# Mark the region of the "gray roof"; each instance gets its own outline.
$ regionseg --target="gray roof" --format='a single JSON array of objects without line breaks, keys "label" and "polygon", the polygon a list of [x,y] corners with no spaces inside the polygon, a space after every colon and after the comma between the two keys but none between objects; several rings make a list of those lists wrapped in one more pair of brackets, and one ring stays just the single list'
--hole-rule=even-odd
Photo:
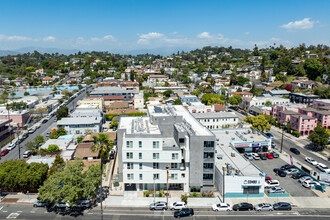
[{"label": "gray roof", "polygon": [[296,93],[290,93],[293,95],[306,97],[310,97],[310,98],[314,97],[318,97],[320,96],[309,94],[300,93],[294,92]]},{"label": "gray roof", "polygon": [[137,94],[140,92],[133,90],[127,90],[126,88],[116,87],[98,87],[100,88],[95,88],[94,91],[91,92],[90,95],[104,93],[130,93]]},{"label": "gray roof", "polygon": [[283,95],[288,94],[292,93],[291,92],[286,90],[270,90],[268,93],[276,95],[278,95],[285,94]]},{"label": "gray roof", "polygon": [[101,123],[102,119],[101,117],[82,117],[76,117],[72,118],[62,118],[61,120],[57,121],[57,125],[72,125],[89,124],[97,124]]},{"label": "gray roof", "polygon": [[53,164],[55,160],[55,157],[48,157],[36,156],[32,156],[26,161],[28,164],[35,163],[41,163],[48,164],[49,168],[52,167]]},{"label": "gray roof", "polygon": [[300,114],[296,114],[298,115],[293,115],[291,116],[297,118],[302,117],[302,119],[316,119],[314,118],[306,115]]},{"label": "gray roof", "polygon": [[191,114],[197,119],[210,118],[238,118],[238,116],[233,113],[229,112],[209,112],[207,113],[195,113]]}]

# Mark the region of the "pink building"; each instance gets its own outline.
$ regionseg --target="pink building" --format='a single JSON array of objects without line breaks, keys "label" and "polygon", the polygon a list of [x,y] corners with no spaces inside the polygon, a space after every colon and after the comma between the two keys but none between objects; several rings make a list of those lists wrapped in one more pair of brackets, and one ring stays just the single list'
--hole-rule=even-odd
[{"label": "pink building", "polygon": [[315,99],[317,100],[313,100],[313,108],[318,109],[325,106],[330,106],[330,99]]},{"label": "pink building", "polygon": [[280,111],[285,111],[290,110],[298,113],[298,109],[301,108],[307,108],[307,105],[305,104],[298,104],[288,103],[290,104],[280,105],[275,105],[272,107],[272,111],[271,114],[273,118],[274,116],[274,119],[277,115],[278,116]]},{"label": "pink building", "polygon": [[286,111],[280,111],[278,117],[278,121],[281,125],[282,124],[285,122],[287,123],[288,122],[291,120],[291,116],[295,115],[299,115],[299,113],[294,111],[288,110]]},{"label": "pink building", "polygon": [[9,115],[8,112],[5,108],[5,110],[0,110],[0,119],[10,119],[12,120],[10,124],[14,126],[17,126],[17,123],[19,127],[21,127],[25,125],[30,116],[29,112],[27,110],[15,111],[9,111]]},{"label": "pink building", "polygon": [[291,129],[299,132],[301,136],[309,135],[314,129],[317,125],[317,119],[306,115],[297,114],[299,115],[291,115],[290,126],[291,124]]},{"label": "pink building", "polygon": [[[304,114],[311,117],[316,118],[321,124],[321,126],[327,129],[329,129],[330,127],[330,111],[323,110],[319,110],[312,108],[305,108],[303,109],[299,109],[299,113]],[[325,107],[327,107],[326,105]]]}]

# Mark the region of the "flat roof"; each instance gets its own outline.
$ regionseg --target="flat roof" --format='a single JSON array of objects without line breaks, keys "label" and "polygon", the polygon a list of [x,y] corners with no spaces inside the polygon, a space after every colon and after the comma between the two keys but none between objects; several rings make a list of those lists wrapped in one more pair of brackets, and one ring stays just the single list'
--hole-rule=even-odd
[{"label": "flat roof", "polygon": [[205,113],[195,113],[191,114],[196,118],[198,119],[211,118],[238,118],[238,117],[235,113],[229,112],[209,112]]},{"label": "flat roof", "polygon": [[57,121],[57,125],[70,125],[87,124],[97,124],[101,123],[102,119],[101,117],[73,117],[71,118],[67,117],[65,118],[60,119],[62,120]]},{"label": "flat roof", "polygon": [[291,93],[291,95],[295,95],[300,96],[313,98],[312,97],[318,98],[320,96],[309,94],[300,93],[294,92],[296,93]]},{"label": "flat roof", "polygon": [[60,150],[66,150],[69,145],[72,141],[72,139],[49,139],[39,148],[44,149],[48,148],[48,146],[54,144],[52,145],[56,145],[58,146]]},{"label": "flat roof", "polygon": [[36,156],[32,156],[26,161],[28,164],[35,163],[41,163],[48,164],[49,168],[51,168],[55,160],[55,157],[50,157]]},{"label": "flat roof", "polygon": [[159,125],[152,125],[150,122],[150,118],[146,116],[144,117],[121,117],[120,119],[119,128],[117,129],[126,129],[126,134],[161,134],[161,132],[158,126]]},{"label": "flat roof", "polygon": [[140,92],[133,90],[127,90],[126,88],[118,87],[98,87],[100,88],[95,88],[94,91],[91,92],[90,95],[102,93],[132,93],[137,94]]}]

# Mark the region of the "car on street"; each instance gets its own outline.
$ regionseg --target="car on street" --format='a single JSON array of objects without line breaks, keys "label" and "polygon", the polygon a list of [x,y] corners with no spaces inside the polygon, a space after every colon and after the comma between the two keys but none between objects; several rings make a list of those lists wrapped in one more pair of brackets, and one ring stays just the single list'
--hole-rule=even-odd
[{"label": "car on street", "polygon": [[75,203],[73,207],[78,208],[87,209],[85,208],[90,208],[91,206],[92,205],[90,200],[88,199],[84,200],[81,200]]},{"label": "car on street", "polygon": [[221,154],[217,154],[217,159],[222,159],[223,157],[223,155]]},{"label": "car on street", "polygon": [[183,208],[186,208],[186,206],[184,202],[175,202],[170,205],[170,210],[179,210]]},{"label": "car on street", "polygon": [[272,154],[270,153],[265,153],[266,157],[269,159],[273,159],[274,158]]},{"label": "car on street", "polygon": [[275,186],[279,186],[280,184],[278,180],[268,180],[267,182],[266,180],[264,187],[266,188],[270,188]]},{"label": "car on street", "polygon": [[256,153],[251,153],[254,160],[260,160],[260,158],[258,154]]},{"label": "car on street", "polygon": [[49,202],[47,201],[43,201],[39,199],[38,199],[33,203],[33,207],[45,207],[49,206]]},{"label": "car on street", "polygon": [[290,148],[290,151],[297,155],[301,154],[300,153],[300,151],[298,149],[294,148]]},{"label": "car on street", "polygon": [[253,157],[251,153],[246,153],[245,152],[244,157],[249,160],[253,160]]},{"label": "car on street", "polygon": [[271,138],[275,138],[274,137],[271,133],[266,133],[267,136]]},{"label": "car on street", "polygon": [[291,210],[292,208],[290,203],[284,202],[280,202],[273,204],[273,209],[276,210]]},{"label": "car on street", "polygon": [[265,181],[272,180],[272,178],[268,175],[265,176]]},{"label": "car on street", "polygon": [[286,164],[282,166],[281,169],[282,170],[286,170],[291,168],[295,168],[294,165]]},{"label": "car on street", "polygon": [[174,217],[177,218],[179,218],[189,216],[193,216],[194,214],[194,210],[190,208],[183,208],[183,209],[175,211],[174,213]]},{"label": "car on street", "polygon": [[168,208],[167,204],[168,203],[164,202],[158,201],[160,202],[156,202],[149,205],[149,209],[152,210],[167,210]]},{"label": "car on street", "polygon": [[285,191],[285,189],[281,187],[277,186],[273,187],[272,187],[268,189],[268,193],[284,193]]},{"label": "car on street", "polygon": [[249,203],[237,203],[239,204],[235,204],[232,209],[235,211],[249,211],[253,210],[253,205]]},{"label": "car on street", "polygon": [[330,169],[325,165],[321,163],[319,163],[316,165],[316,169],[317,168],[323,172],[330,173]]},{"label": "car on street", "polygon": [[276,147],[276,144],[273,142],[271,142],[271,147],[274,148]]},{"label": "car on street", "polygon": [[0,156],[2,156],[2,157],[9,153],[9,150],[7,149],[5,149],[0,152]]},{"label": "car on street", "polygon": [[262,154],[259,154],[260,159],[263,160],[267,160],[267,159],[266,155]]},{"label": "car on street", "polygon": [[215,211],[232,211],[232,209],[230,205],[226,203],[218,203],[220,204],[216,204],[212,205],[212,210]]},{"label": "car on street", "polygon": [[255,210],[258,211],[272,211],[274,210],[272,205],[268,203],[261,203],[255,206],[254,207]]},{"label": "car on street", "polygon": [[307,180],[314,180],[309,176],[305,176],[300,178],[299,177],[298,182],[302,183]]},{"label": "car on street", "polygon": [[115,153],[114,152],[110,152],[109,159],[111,159],[109,160],[114,159],[115,155]]},{"label": "car on street", "polygon": [[293,179],[298,179],[304,176],[307,176],[307,174],[300,172],[298,173],[296,173],[291,176]]},{"label": "car on street", "polygon": [[32,151],[30,150],[28,150],[24,152],[23,157],[24,158],[28,158],[32,153]]},{"label": "car on street", "polygon": [[313,159],[309,157],[306,157],[305,160],[306,161],[311,164],[315,166],[319,163]]},{"label": "car on street", "polygon": [[28,131],[29,134],[31,134],[35,132],[36,130],[36,128],[30,128]]},{"label": "car on street", "polygon": [[11,151],[12,150],[16,147],[16,143],[13,143],[6,148]]},{"label": "car on street", "polygon": [[28,137],[28,133],[26,133],[22,135],[22,138],[25,139]]},{"label": "car on street", "polygon": [[269,152],[273,155],[273,158],[279,158],[279,154],[274,151],[271,151],[273,152]]},{"label": "car on street", "polygon": [[277,175],[281,177],[286,177],[286,175],[285,171],[282,170],[278,168],[276,168],[272,170],[277,174],[275,175]]},{"label": "car on street", "polygon": [[301,172],[297,169],[295,168],[291,168],[290,169],[283,171],[288,175],[290,175]]},{"label": "car on street", "polygon": [[47,132],[46,135],[46,137],[49,137],[51,133],[52,132]]}]

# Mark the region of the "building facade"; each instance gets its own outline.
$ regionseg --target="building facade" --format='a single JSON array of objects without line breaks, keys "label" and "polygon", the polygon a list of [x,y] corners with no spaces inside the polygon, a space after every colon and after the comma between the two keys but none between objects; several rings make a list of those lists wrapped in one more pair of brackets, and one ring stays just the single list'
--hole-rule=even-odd
[{"label": "building facade", "polygon": [[206,113],[193,113],[193,116],[203,125],[209,129],[219,129],[221,128],[233,126],[238,124],[239,123],[239,119],[237,115],[235,113],[227,112],[210,112]]}]

